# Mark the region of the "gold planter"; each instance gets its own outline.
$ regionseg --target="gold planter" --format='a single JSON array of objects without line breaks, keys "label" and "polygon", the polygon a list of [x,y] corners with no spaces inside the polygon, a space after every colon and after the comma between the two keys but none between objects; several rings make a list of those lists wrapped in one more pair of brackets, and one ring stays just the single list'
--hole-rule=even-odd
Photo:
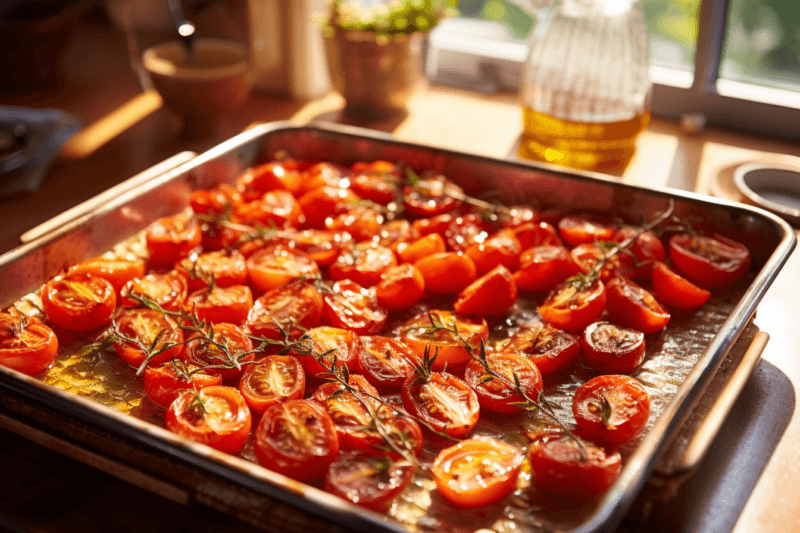
[{"label": "gold planter", "polygon": [[406,103],[423,80],[422,65],[422,54],[428,33],[403,34],[390,37],[379,36],[371,32],[349,31],[339,31],[331,37],[326,37],[326,53],[330,75],[335,88],[346,100],[345,112],[353,116],[366,119],[374,119],[389,116],[405,109]]}]

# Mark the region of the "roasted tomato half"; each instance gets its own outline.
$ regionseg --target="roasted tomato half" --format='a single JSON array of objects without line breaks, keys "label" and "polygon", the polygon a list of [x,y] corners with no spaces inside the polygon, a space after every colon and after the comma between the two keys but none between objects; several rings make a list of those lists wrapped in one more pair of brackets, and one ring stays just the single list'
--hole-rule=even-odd
[{"label": "roasted tomato half", "polygon": [[227,322],[239,325],[245,322],[254,304],[251,289],[243,284],[226,287],[220,287],[216,286],[199,289],[188,296],[182,310],[189,314],[194,313],[198,319],[213,323]]},{"label": "roasted tomato half", "polygon": [[466,383],[460,379],[448,373],[434,372],[425,377],[416,373],[406,378],[402,390],[402,399],[405,409],[410,413],[438,432],[442,432],[454,438],[462,437],[474,428],[479,418],[480,408],[478,398],[474,390]]},{"label": "roasted tomato half", "polygon": [[379,390],[387,392],[391,391],[396,392],[400,391],[405,378],[412,374],[420,362],[418,358],[410,348],[398,340],[390,338],[377,336],[363,336],[362,341],[362,348],[358,355],[359,367],[364,377]]},{"label": "roasted tomato half", "polygon": [[428,348],[431,357],[436,356],[433,366],[434,370],[457,367],[467,362],[470,358],[470,354],[464,343],[469,343],[474,350],[488,338],[488,327],[486,321],[481,317],[466,317],[442,310],[432,310],[425,314],[422,314],[407,321],[399,327],[398,334],[401,340],[412,349],[421,361],[424,357],[424,353]]},{"label": "roasted tomato half", "polygon": [[264,413],[267,408],[282,401],[297,399],[302,399],[305,391],[305,374],[301,365],[297,358],[290,356],[273,355],[265,358],[255,364],[248,365],[239,383],[239,389],[251,410],[256,413]]},{"label": "roasted tomato half", "polygon": [[521,412],[523,408],[512,404],[527,401],[516,390],[516,380],[529,400],[537,401],[543,389],[542,375],[533,361],[520,355],[509,353],[490,353],[487,357],[487,363],[490,369],[505,379],[500,379],[490,375],[479,361],[473,359],[467,366],[465,372],[465,380],[477,393],[481,409],[492,412],[508,414]]},{"label": "roasted tomato half", "polygon": [[248,315],[247,322],[247,328],[253,335],[262,336],[274,340],[283,340],[283,332],[293,338],[299,337],[302,333],[304,328],[312,328],[318,325],[322,314],[323,304],[322,297],[311,283],[298,281],[269,291],[257,299]]},{"label": "roasted tomato half", "polygon": [[117,295],[125,284],[133,279],[144,276],[145,270],[145,265],[143,261],[137,260],[94,258],[75,265],[69,268],[68,274],[87,274],[102,278],[110,282],[114,288]]},{"label": "roasted tomato half", "polygon": [[59,327],[74,331],[87,331],[109,323],[116,308],[117,299],[115,290],[111,283],[102,278],[87,274],[68,274],[63,276],[59,276],[48,282],[42,290],[42,305],[49,322]]},{"label": "roasted tomato half", "polygon": [[[115,349],[123,360],[133,367],[139,368],[146,360],[148,364],[161,364],[180,357],[184,348],[183,344],[184,336],[182,331],[172,319],[156,311],[148,309],[124,309],[112,321],[114,330],[120,333],[122,338],[118,339],[114,344]],[[153,347],[149,352],[143,349]]]},{"label": "roasted tomato half", "polygon": [[55,358],[58,348],[58,339],[52,330],[37,319],[0,312],[0,364],[28,375],[36,375],[47,370]]},{"label": "roasted tomato half", "polygon": [[578,360],[581,352],[580,338],[572,333],[554,328],[546,324],[535,324],[520,328],[514,335],[502,341],[498,346],[498,350],[516,353],[524,356],[534,362],[542,374],[548,374],[565,370]]},{"label": "roasted tomato half", "polygon": [[632,281],[622,278],[617,278],[608,283],[606,293],[607,299],[606,308],[612,321],[621,325],[633,328],[647,334],[659,331],[666,326],[670,318],[669,312],[657,301],[653,295]]},{"label": "roasted tomato half", "polygon": [[430,217],[449,212],[456,208],[460,203],[456,198],[463,194],[462,189],[442,176],[418,180],[415,186],[404,186],[402,190],[406,210],[413,216],[420,217]]},{"label": "roasted tomato half", "polygon": [[365,288],[350,280],[344,280],[335,283],[329,293],[324,294],[324,320],[335,327],[346,329],[358,334],[374,334],[384,328],[388,315],[387,310],[379,304],[375,288]]},{"label": "roasted tomato half", "polygon": [[200,223],[194,218],[183,214],[162,218],[152,223],[145,232],[146,244],[150,254],[149,263],[156,266],[171,266],[176,262],[190,254],[193,250],[201,245],[202,235]]},{"label": "roasted tomato half", "polygon": [[381,281],[375,288],[378,301],[383,307],[395,312],[404,311],[419,301],[425,290],[425,281],[420,271],[410,264],[401,264],[389,268],[381,275]]},{"label": "roasted tomato half", "polygon": [[393,251],[389,248],[367,241],[355,245],[343,251],[329,269],[329,274],[332,279],[339,281],[349,279],[364,287],[371,287],[377,285],[381,280],[381,276],[388,268],[397,264],[396,258]]},{"label": "roasted tomato half", "polygon": [[513,274],[519,289],[530,291],[548,291],[552,289],[559,283],[576,274],[579,270],[569,251],[562,246],[543,245],[527,249],[521,254],[519,270]]},{"label": "roasted tomato half", "polygon": [[592,243],[602,241],[610,241],[617,230],[609,223],[591,215],[570,215],[562,218],[558,224],[558,229],[561,237],[568,245],[573,247],[586,243]]},{"label": "roasted tomato half", "polygon": [[477,270],[473,261],[468,256],[454,252],[444,252],[427,256],[415,262],[414,265],[423,276],[426,291],[432,294],[457,294],[477,279]]},{"label": "roasted tomato half", "polygon": [[301,362],[307,377],[312,378],[322,377],[329,371],[320,364],[320,360],[326,367],[331,368],[335,359],[338,365],[346,365],[348,369],[354,372],[358,369],[358,353],[361,349],[361,341],[359,336],[350,330],[327,326],[319,326],[304,333],[301,339],[303,347],[295,354]]},{"label": "roasted tomato half", "polygon": [[252,342],[240,327],[227,323],[218,323],[204,333],[196,333],[186,341],[183,357],[188,364],[203,368],[209,373],[220,375],[226,380],[237,380],[243,373],[246,365],[255,359]]},{"label": "roasted tomato half", "polygon": [[155,405],[164,409],[168,408],[177,397],[186,390],[198,390],[205,387],[222,385],[222,376],[211,374],[200,368],[192,365],[187,365],[177,359],[161,365],[151,365],[146,368],[144,374],[144,383],[145,393]]},{"label": "roasted tomato half", "polygon": [[504,265],[499,266],[482,276],[459,293],[458,297],[454,304],[455,311],[463,315],[476,315],[497,316],[506,315],[517,300],[517,288],[514,276]]},{"label": "roasted tomato half", "polygon": [[719,235],[710,237],[679,234],[673,236],[669,242],[669,255],[673,267],[692,282],[704,288],[714,288],[729,285],[741,278],[749,269],[751,262],[750,254],[745,246],[737,242]]},{"label": "roasted tomato half", "polygon": [[695,285],[672,270],[664,264],[659,262],[655,267],[652,274],[652,281],[654,290],[658,299],[673,308],[685,310],[694,309],[701,306],[707,302],[711,295],[709,291]]},{"label": "roasted tomato half", "polygon": [[614,242],[623,243],[629,239],[633,239],[628,248],[634,256],[636,260],[636,271],[635,278],[641,280],[650,280],[656,262],[665,260],[666,252],[664,245],[656,235],[649,231],[637,234],[641,230],[631,227],[623,227],[616,232],[613,238]]},{"label": "roasted tomato half", "polygon": [[605,261],[600,269],[600,278],[603,282],[607,282],[617,276],[628,278],[633,277],[636,272],[634,257],[623,252],[618,252],[604,260],[607,255],[611,253],[612,247],[602,247],[595,243],[586,243],[577,246],[571,250],[571,254],[574,261],[584,274],[588,274],[595,269],[601,261]]},{"label": "roasted tomato half", "polygon": [[395,498],[401,494],[412,480],[415,468],[409,461],[395,461],[387,453],[373,450],[343,452],[331,464],[325,479],[325,491],[343,498],[353,503],[372,510],[381,511],[387,509]]},{"label": "roasted tomato half", "polygon": [[573,397],[572,408],[578,427],[602,441],[615,445],[620,445],[638,436],[644,429],[649,418],[650,400],[646,390],[636,379],[623,375],[605,375],[593,378],[579,387]]},{"label": "roasted tomato half", "polygon": [[228,287],[234,285],[243,285],[247,280],[247,266],[244,256],[236,250],[220,250],[198,254],[193,254],[176,264],[176,271],[185,277],[190,291],[198,290],[212,283],[220,287]]},{"label": "roasted tomato half", "polygon": [[276,243],[267,246],[251,255],[247,260],[247,268],[248,276],[255,287],[262,291],[268,291],[279,287],[295,279],[302,278],[314,278],[319,277],[320,272],[316,262],[308,254],[281,243]]},{"label": "roasted tomato half", "polygon": [[472,259],[476,266],[478,275],[482,275],[501,265],[512,271],[518,269],[522,247],[519,241],[511,229],[502,229],[482,242],[471,245],[464,253]]},{"label": "roasted tomato half", "polygon": [[581,281],[573,282],[568,280],[558,285],[552,290],[539,308],[539,312],[545,321],[557,328],[573,331],[578,331],[595,321],[599,319],[605,307],[606,301],[605,286],[599,279],[586,286]]},{"label": "roasted tomato half", "polygon": [[582,346],[585,359],[592,368],[605,373],[629,373],[636,369],[645,358],[645,345],[644,334],[639,331],[627,328],[623,328],[608,322],[596,322],[586,328],[582,338]]},{"label": "roasted tomato half", "polygon": [[173,270],[165,274],[152,273],[140,278],[134,279],[125,284],[121,290],[121,302],[123,306],[135,307],[140,304],[132,296],[146,297],[158,304],[167,311],[178,311],[186,299],[188,291],[188,286],[185,277]]}]

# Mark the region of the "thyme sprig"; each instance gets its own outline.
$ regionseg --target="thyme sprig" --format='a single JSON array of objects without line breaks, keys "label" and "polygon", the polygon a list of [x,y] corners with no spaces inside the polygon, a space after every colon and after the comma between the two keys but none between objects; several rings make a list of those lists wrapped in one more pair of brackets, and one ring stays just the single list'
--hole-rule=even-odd
[{"label": "thyme sprig", "polygon": [[430,179],[422,179],[410,166],[405,166],[406,179],[406,183],[415,190],[423,194],[430,194],[434,192],[441,195],[450,197],[460,202],[476,207],[482,211],[508,218],[513,218],[513,209],[503,205],[489,202],[470,196],[463,192],[453,187],[448,187],[447,182],[443,182],[441,189],[429,183]]}]

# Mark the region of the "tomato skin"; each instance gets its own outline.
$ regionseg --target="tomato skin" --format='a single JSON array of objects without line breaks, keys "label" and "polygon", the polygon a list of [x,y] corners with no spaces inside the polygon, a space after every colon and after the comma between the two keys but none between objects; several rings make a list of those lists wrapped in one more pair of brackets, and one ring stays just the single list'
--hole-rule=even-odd
[{"label": "tomato skin", "polygon": [[384,442],[378,432],[368,428],[372,422],[370,411],[387,413],[388,409],[380,410],[380,404],[369,396],[378,396],[378,391],[362,376],[356,374],[349,377],[350,385],[363,394],[357,396],[351,392],[345,391],[343,385],[337,382],[326,382],[316,390],[312,398],[325,408],[335,425],[340,449],[344,450],[363,449],[369,449]]},{"label": "tomato skin", "polygon": [[325,479],[325,490],[357,505],[376,511],[385,511],[395,498],[401,494],[412,480],[415,468],[411,463],[394,463],[388,454],[373,450],[371,451],[352,451],[340,454],[330,466]]},{"label": "tomato skin", "polygon": [[717,288],[732,284],[744,275],[749,269],[751,262],[750,253],[744,245],[720,235],[710,237],[679,234],[670,238],[669,245],[669,256],[675,270],[695,284],[704,288]]},{"label": "tomato skin", "polygon": [[547,324],[537,324],[530,327],[524,327],[498,345],[498,350],[517,353],[531,360],[543,375],[564,371],[577,361],[581,352],[580,338],[569,332],[557,329]]},{"label": "tomato skin", "polygon": [[586,451],[584,452],[572,438],[565,434],[547,434],[533,441],[529,449],[529,458],[533,475],[533,483],[536,489],[560,495],[582,499],[589,499],[603,493],[614,483],[622,469],[620,454],[615,449],[582,439]]},{"label": "tomato skin", "polygon": [[343,249],[344,249],[351,243],[352,239],[347,232],[320,230],[308,229],[307,230],[293,231],[287,234],[285,238],[281,238],[282,242],[287,245],[310,256],[320,267],[329,266],[334,262]]},{"label": "tomato skin", "polygon": [[200,224],[194,217],[188,217],[184,214],[177,215],[158,219],[147,228],[145,234],[146,244],[150,254],[149,262],[153,265],[171,265],[190,254],[192,250],[200,246],[202,241],[202,234]]},{"label": "tomato skin", "polygon": [[612,239],[616,231],[614,227],[601,221],[590,215],[570,215],[562,218],[558,224],[558,229],[561,237],[569,246],[574,247],[586,243],[592,243],[600,241],[608,241]]},{"label": "tomato skin", "polygon": [[606,293],[607,299],[606,308],[611,319],[618,324],[636,329],[646,334],[654,333],[663,329],[670,320],[670,313],[660,305],[653,295],[632,281],[621,278],[617,278],[608,283]]},{"label": "tomato skin", "polygon": [[488,505],[501,499],[514,491],[524,455],[515,447],[492,438],[482,438],[465,440],[440,452],[432,465],[432,472],[439,493],[452,504],[459,507],[470,508]]},{"label": "tomato skin", "polygon": [[249,312],[254,307],[252,293],[249,287],[242,285],[236,285],[227,287],[208,287],[197,290],[188,296],[182,310],[188,314],[194,313],[199,320],[214,323],[227,322],[241,325],[247,320]]},{"label": "tomato skin", "polygon": [[228,195],[220,189],[200,189],[192,192],[190,200],[190,205],[195,214],[205,214],[217,216],[221,215],[228,209],[233,208],[232,203]]},{"label": "tomato skin", "polygon": [[[162,365],[150,365],[145,368],[144,377],[145,392],[149,399],[157,406],[166,410],[174,400],[183,392],[188,389],[197,390],[210,386],[222,386],[222,377],[204,372],[195,372],[187,379],[178,375],[174,366],[170,362]],[[186,370],[194,370],[191,366]]]},{"label": "tomato skin", "polygon": [[116,308],[117,301],[116,292],[113,286],[105,279],[88,274],[69,274],[58,276],[47,283],[42,292],[42,305],[49,322],[59,327],[73,331],[88,331],[109,323]]},{"label": "tomato skin", "polygon": [[272,190],[284,190],[289,189],[289,184],[297,180],[296,176],[297,172],[286,167],[280,162],[276,161],[255,166],[247,170],[237,179],[236,184],[237,190],[242,197],[244,201],[250,202],[259,198],[265,193]]},{"label": "tomato skin", "polygon": [[315,328],[319,323],[322,315],[323,305],[322,297],[312,284],[305,282],[296,282],[267,292],[256,300],[248,315],[246,323],[248,331],[256,336],[262,336],[274,340],[283,340],[278,324],[293,338],[299,337],[302,333],[301,329],[293,326],[298,325],[304,328]]},{"label": "tomato skin", "polygon": [[323,407],[313,400],[290,400],[270,406],[265,412],[255,432],[254,439],[254,450],[259,463],[271,470],[300,481],[309,481],[323,477],[329,466],[339,453],[339,443],[333,421]]},{"label": "tomato skin", "polygon": [[376,287],[376,294],[378,301],[383,307],[395,312],[406,310],[419,301],[424,294],[425,288],[425,282],[421,273],[412,264],[402,264],[388,268],[382,275],[382,280]]},{"label": "tomato skin", "polygon": [[695,285],[673,271],[663,263],[658,262],[655,267],[652,274],[652,281],[656,297],[670,307],[685,310],[693,309],[701,306],[707,302],[711,295],[710,292]]},{"label": "tomato skin", "polygon": [[[199,367],[209,367],[206,371],[210,374],[220,375],[225,381],[238,380],[244,371],[246,365],[241,364],[255,360],[252,342],[240,327],[229,323],[219,323],[214,325],[213,338],[214,342],[227,345],[231,357],[234,361],[230,359],[204,335],[196,333],[189,338],[185,344],[182,358],[189,364]],[[235,361],[241,365],[237,368]]]},{"label": "tomato skin", "polygon": [[384,206],[396,200],[397,195],[399,190],[398,187],[400,181],[399,177],[386,173],[379,175],[359,174],[351,178],[350,188],[362,198],[369,200]]},{"label": "tomato skin", "polygon": [[382,224],[378,229],[377,234],[373,237],[372,241],[381,246],[390,248],[393,252],[397,253],[400,249],[420,236],[407,220],[403,219],[395,219]]},{"label": "tomato skin", "polygon": [[[161,364],[180,357],[184,349],[182,343],[184,339],[183,332],[172,319],[156,311],[148,309],[123,309],[121,313],[113,319],[114,328],[128,337],[138,339],[146,346],[150,346],[156,338],[159,332],[163,331],[157,349],[162,349],[168,342],[176,344],[150,360],[147,365]],[[139,368],[145,361],[146,355],[137,345],[124,341],[114,342],[114,348],[122,359],[132,367]]]},{"label": "tomato skin", "polygon": [[386,309],[380,305],[375,288],[365,288],[350,280],[344,280],[335,283],[331,292],[323,296],[323,312],[325,321],[338,328],[346,329],[358,334],[373,334],[383,329],[388,317]]},{"label": "tomato skin", "polygon": [[454,252],[443,252],[434,254],[423,258],[414,263],[415,268],[420,271],[424,279],[426,291],[433,294],[457,294],[477,279],[477,270],[474,263],[468,256]]},{"label": "tomato skin", "polygon": [[281,243],[273,243],[251,255],[247,260],[247,270],[249,279],[256,288],[265,292],[279,287],[291,281],[302,277],[309,278],[319,277],[320,271],[315,261],[307,254]]},{"label": "tomato skin", "polygon": [[530,291],[544,291],[553,289],[557,284],[576,274],[579,270],[570,253],[562,246],[535,246],[524,251],[521,256],[519,270],[514,273],[514,277],[519,289]]},{"label": "tomato skin", "polygon": [[329,269],[329,275],[333,280],[338,281],[349,279],[364,287],[372,287],[380,283],[383,272],[398,263],[392,249],[370,242],[361,242],[351,248],[343,251]]},{"label": "tomato skin", "polygon": [[[327,353],[322,359],[326,366],[331,366],[335,355],[338,365],[346,365],[351,372],[356,372],[358,368],[357,354],[361,349],[361,341],[359,336],[352,331],[328,326],[320,326],[307,331],[304,335],[306,347],[316,355],[320,356]],[[312,355],[292,354],[297,356],[308,378],[315,378],[323,376],[328,372]]]},{"label": "tomato skin", "polygon": [[478,275],[482,275],[501,265],[512,271],[518,269],[522,246],[512,230],[508,229],[502,229],[481,243],[476,243],[467,248],[465,254],[472,259],[476,266]]},{"label": "tomato skin", "polygon": [[185,258],[176,264],[175,270],[187,280],[188,291],[195,291],[207,286],[209,280],[213,278],[215,286],[228,287],[234,285],[243,285],[247,280],[247,266],[244,256],[236,250],[217,250]]},{"label": "tomato skin", "polygon": [[460,314],[467,315],[501,316],[506,314],[513,306],[517,298],[517,286],[513,275],[504,265],[500,265],[487,273],[464,289],[459,295],[454,304],[455,311]]},{"label": "tomato skin", "polygon": [[[639,435],[644,429],[649,418],[650,400],[646,390],[636,379],[623,375],[605,375],[593,378],[579,387],[573,396],[572,409],[578,427],[600,440],[616,446],[625,443]],[[608,415],[604,424],[603,400],[607,401]]]},{"label": "tomato skin", "polygon": [[542,305],[538,309],[543,319],[550,324],[558,328],[573,331],[580,330],[599,319],[605,307],[606,302],[605,287],[602,281],[596,280],[588,288],[580,289],[571,284],[565,282],[558,285],[549,293]]},{"label": "tomato skin", "polygon": [[425,236],[436,232],[443,240],[446,238],[446,234],[451,222],[454,218],[453,215],[447,213],[427,218],[420,219],[412,221],[412,228],[419,236]]},{"label": "tomato skin", "polygon": [[235,208],[236,217],[247,224],[254,225],[285,227],[297,226],[303,218],[303,212],[299,204],[294,198],[290,192],[282,190],[274,190],[265,193],[260,199],[241,204]]},{"label": "tomato skin", "polygon": [[271,406],[282,401],[302,399],[306,386],[305,374],[299,360],[292,356],[273,355],[265,358],[255,364],[248,365],[239,383],[239,389],[252,412],[262,414]]},{"label": "tomato skin", "polygon": [[[408,413],[427,423],[431,427],[454,438],[462,437],[474,428],[479,418],[480,408],[478,398],[474,390],[465,382],[451,374],[440,372],[434,372],[421,384],[417,375],[410,375],[404,382],[401,392],[403,404]],[[446,404],[442,404],[442,398],[447,398]]]},{"label": "tomato skin", "polygon": [[[513,386],[496,378],[486,382],[480,382],[487,374],[481,363],[475,360],[471,360],[466,367],[464,379],[476,392],[482,410],[505,414],[513,414],[523,412],[522,408],[510,404],[517,402],[525,402],[524,398],[516,392]],[[536,401],[542,393],[543,387],[543,382],[541,374],[533,361],[522,356],[511,353],[489,353],[487,357],[487,363],[491,369],[507,379],[510,383],[514,384],[513,374],[517,375],[522,389],[529,398]]]},{"label": "tomato skin", "polygon": [[451,329],[455,326],[463,340],[468,342],[474,347],[479,347],[481,340],[486,341],[488,337],[488,325],[483,317],[466,317],[442,310],[431,310],[426,314],[422,314],[408,320],[398,328],[398,334],[403,343],[410,347],[419,359],[423,359],[425,349],[430,345],[430,356],[436,355],[436,359],[433,364],[433,370],[442,370],[446,367],[451,369],[465,363],[470,359],[470,355],[463,343],[449,330],[430,331],[432,327],[431,316],[438,322]]},{"label": "tomato skin", "polygon": [[133,279],[124,285],[120,294],[122,306],[131,307],[136,307],[140,304],[128,295],[146,296],[157,303],[167,311],[178,311],[186,300],[188,288],[185,278],[174,270],[164,274],[152,273],[140,278]]},{"label": "tomato skin", "polygon": [[446,252],[446,248],[443,238],[437,233],[430,233],[409,244],[398,247],[398,255],[403,262],[410,263],[414,263],[423,258],[438,253]]},{"label": "tomato skin", "polygon": [[519,225],[513,228],[514,233],[521,245],[521,250],[526,250],[533,247],[544,246],[563,246],[563,242],[559,236],[557,230],[550,224],[546,222],[530,222]]},{"label": "tomato skin", "polygon": [[360,197],[348,189],[344,189],[335,187],[325,186],[307,192],[300,197],[298,201],[302,211],[305,215],[307,227],[317,229],[323,229],[325,224],[325,219],[334,215],[341,208],[347,204],[351,204],[360,200]]},{"label": "tomato skin", "polygon": [[409,347],[397,339],[377,336],[361,336],[362,347],[358,354],[359,367],[363,375],[374,387],[383,392],[399,392],[405,379],[414,372],[415,367],[419,360]]},{"label": "tomato skin", "polygon": [[402,190],[405,208],[408,213],[416,217],[430,217],[446,213],[456,208],[461,203],[452,197],[464,194],[462,189],[442,176],[438,176],[434,178],[419,180],[416,187],[404,186]]},{"label": "tomato skin", "polygon": [[312,190],[327,186],[337,188],[348,188],[349,182],[350,171],[344,167],[336,164],[325,162],[320,162],[314,164],[303,173],[303,178],[300,184],[299,191],[292,191],[300,195]]},{"label": "tomato skin", "polygon": [[113,286],[117,295],[119,295],[121,288],[128,282],[135,278],[144,276],[145,270],[145,265],[143,261],[133,261],[117,259],[93,258],[73,266],[68,269],[68,274],[88,274],[105,279]]},{"label": "tomato skin", "polygon": [[[633,277],[637,271],[634,265],[634,260],[631,256],[622,252],[618,252],[606,261],[600,269],[600,279],[605,283],[618,276],[629,278]],[[604,250],[594,243],[586,243],[576,246],[571,252],[572,258],[579,268],[584,274],[589,274],[592,269],[603,260],[605,254]]]},{"label": "tomato skin", "polygon": [[608,322],[596,322],[586,328],[582,338],[582,348],[587,363],[593,368],[606,374],[629,373],[636,369],[645,358],[645,341],[643,333],[632,329],[622,328]]},{"label": "tomato skin", "polygon": [[444,235],[448,246],[452,251],[459,252],[466,252],[466,250],[475,244],[484,242],[488,237],[491,226],[483,221],[480,216],[472,214],[468,214],[451,219],[449,223]]},{"label": "tomato skin", "polygon": [[[168,407],[165,419],[167,429],[188,439],[205,444],[222,452],[235,453],[243,447],[250,432],[252,421],[250,411],[238,390],[232,387],[218,386],[208,386],[196,392],[188,391],[183,393]],[[203,409],[192,407],[198,399],[203,405]]]},{"label": "tomato skin", "polygon": [[47,370],[55,359],[58,349],[58,339],[52,330],[37,319],[17,316],[8,313],[0,312],[0,365],[8,367],[27,375],[37,375]]},{"label": "tomato skin", "polygon": [[[628,249],[632,252],[636,259],[636,270],[635,279],[648,281],[652,276],[652,272],[656,262],[665,260],[666,254],[666,250],[664,245],[660,239],[649,230],[637,236],[630,245]],[[621,243],[628,239],[633,237],[640,230],[632,227],[624,227],[617,230],[612,241]]]},{"label": "tomato skin", "polygon": [[332,217],[325,219],[325,225],[328,230],[339,231],[346,231],[351,235],[354,241],[359,242],[372,239],[378,232],[384,220],[384,216],[374,209],[361,205],[357,205],[348,208]]}]

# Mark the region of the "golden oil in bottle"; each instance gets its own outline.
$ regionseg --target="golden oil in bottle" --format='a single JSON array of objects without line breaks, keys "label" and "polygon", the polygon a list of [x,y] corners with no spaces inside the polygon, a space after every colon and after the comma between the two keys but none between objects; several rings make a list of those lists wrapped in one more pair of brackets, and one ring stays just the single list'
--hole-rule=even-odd
[{"label": "golden oil in bottle", "polygon": [[646,111],[628,120],[602,123],[575,122],[556,118],[534,110],[526,105],[523,110],[524,128],[520,143],[519,154],[523,158],[585,170],[611,172],[624,170],[634,155],[636,138],[649,122],[651,114]]}]

